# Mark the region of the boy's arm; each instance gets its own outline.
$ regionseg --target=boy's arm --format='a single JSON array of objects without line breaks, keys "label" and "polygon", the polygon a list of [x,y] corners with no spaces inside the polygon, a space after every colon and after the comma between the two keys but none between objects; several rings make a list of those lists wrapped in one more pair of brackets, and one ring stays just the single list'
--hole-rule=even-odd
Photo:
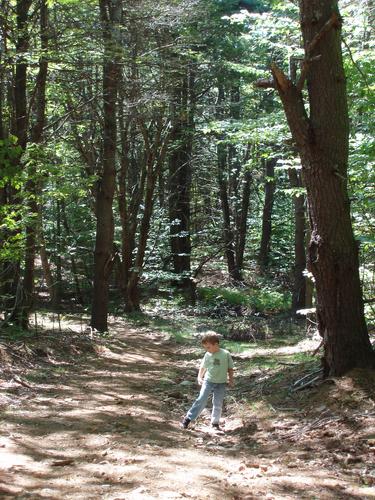
[{"label": "boy's arm", "polygon": [[228,382],[230,386],[233,386],[234,384],[234,369],[232,368],[228,368]]},{"label": "boy's arm", "polygon": [[201,385],[202,385],[204,378],[205,372],[206,374],[206,369],[202,367],[200,367],[198,374],[198,384]]}]

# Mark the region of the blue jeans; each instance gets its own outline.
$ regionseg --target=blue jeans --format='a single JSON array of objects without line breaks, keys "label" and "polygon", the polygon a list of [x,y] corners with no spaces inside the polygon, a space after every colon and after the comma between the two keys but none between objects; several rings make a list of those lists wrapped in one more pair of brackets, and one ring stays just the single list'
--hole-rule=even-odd
[{"label": "blue jeans", "polygon": [[211,419],[211,424],[218,424],[221,416],[223,403],[224,398],[226,390],[226,383],[215,383],[207,381],[204,381],[202,385],[201,390],[199,395],[188,412],[186,416],[188,418],[192,421],[198,418],[198,417],[205,407],[207,403],[209,397],[212,392],[213,395],[213,403]]}]

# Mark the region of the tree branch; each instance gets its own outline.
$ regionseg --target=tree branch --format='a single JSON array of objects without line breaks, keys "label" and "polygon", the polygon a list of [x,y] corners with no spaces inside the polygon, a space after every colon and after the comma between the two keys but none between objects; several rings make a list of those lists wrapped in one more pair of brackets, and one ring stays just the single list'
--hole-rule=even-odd
[{"label": "tree branch", "polygon": [[261,79],[259,80],[258,80],[254,83],[255,87],[260,88],[271,88],[275,89],[276,87],[275,83],[273,80],[265,79]]},{"label": "tree branch", "polygon": [[316,34],[310,43],[306,46],[305,51],[305,58],[302,64],[301,74],[297,83],[296,86],[299,91],[302,91],[307,75],[309,69],[312,62],[319,60],[322,56],[320,54],[314,57],[310,57],[312,53],[316,47],[326,34],[333,28],[339,28],[341,24],[340,18],[335,11],[328,21],[324,25],[320,31]]},{"label": "tree branch", "polygon": [[285,111],[288,123],[290,127],[294,140],[297,144],[299,149],[311,139],[310,123],[305,108],[302,93],[276,64],[272,64],[271,69],[277,89]]},{"label": "tree branch", "polygon": [[271,66],[271,70],[274,77],[274,81],[276,82],[276,87],[280,92],[280,90],[284,93],[286,93],[293,85],[292,81],[288,79],[284,72],[275,64],[273,63]]},{"label": "tree branch", "polygon": [[306,46],[305,51],[306,59],[309,59],[313,50],[314,50],[323,37],[333,28],[338,28],[341,26],[341,22],[336,12],[333,12],[330,18],[324,25],[320,31],[316,34],[311,42]]}]

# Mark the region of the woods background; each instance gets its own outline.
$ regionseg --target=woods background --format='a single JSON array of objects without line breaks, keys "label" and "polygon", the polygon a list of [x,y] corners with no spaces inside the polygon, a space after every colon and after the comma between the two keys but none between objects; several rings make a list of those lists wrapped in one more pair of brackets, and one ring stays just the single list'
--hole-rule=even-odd
[{"label": "woods background", "polygon": [[[374,121],[374,4],[372,0],[340,1],[340,16],[336,2],[198,0],[159,2],[120,0],[82,1],[2,0],[0,19],[0,263],[1,327],[29,328],[33,310],[90,311],[92,327],[102,332],[108,329],[108,314],[133,313],[146,304],[167,297],[172,305],[190,304],[204,314],[229,312],[239,318],[247,309],[252,314],[287,313],[317,307],[318,329],[325,343],[325,373],[341,374],[353,365],[372,366],[373,356],[365,321],[374,324]],[[286,99],[288,88],[297,93],[309,126],[308,150],[298,138],[305,118],[293,129]],[[323,267],[324,255],[329,255],[330,268]],[[338,343],[343,348],[337,353],[329,348]]]}]

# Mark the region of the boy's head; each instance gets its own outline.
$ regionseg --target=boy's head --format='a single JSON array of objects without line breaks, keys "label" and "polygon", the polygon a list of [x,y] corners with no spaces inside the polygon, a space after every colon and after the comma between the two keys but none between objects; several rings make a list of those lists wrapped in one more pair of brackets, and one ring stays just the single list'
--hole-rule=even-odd
[{"label": "boy's head", "polygon": [[203,335],[201,342],[203,346],[206,350],[210,352],[214,352],[219,349],[220,336],[214,332],[208,332]]}]

